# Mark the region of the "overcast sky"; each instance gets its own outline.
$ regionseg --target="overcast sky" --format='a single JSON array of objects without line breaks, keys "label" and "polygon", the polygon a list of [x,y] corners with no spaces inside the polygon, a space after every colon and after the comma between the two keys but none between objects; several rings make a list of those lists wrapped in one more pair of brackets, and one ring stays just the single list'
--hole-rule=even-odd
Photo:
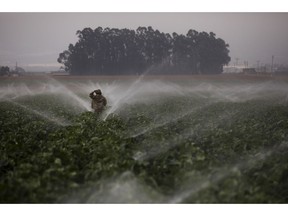
[{"label": "overcast sky", "polygon": [[76,31],[88,27],[94,29],[99,26],[113,28],[123,28],[136,29],[140,26],[150,26],[162,32],[171,33],[186,34],[189,29],[193,29],[197,31],[214,32],[216,36],[226,41],[230,46],[231,64],[234,64],[238,58],[238,64],[244,64],[244,61],[248,61],[249,66],[257,65],[258,59],[261,65],[265,63],[271,64],[272,55],[275,55],[274,63],[288,64],[288,13],[222,13],[206,13],[200,12],[178,13],[174,12],[166,13],[123,13],[101,13],[97,12],[73,13],[69,12],[63,13],[18,13],[0,12],[0,65],[14,67],[16,62],[27,71],[33,71],[37,70],[46,71],[58,69],[60,66],[57,62],[58,54],[68,48],[69,43],[74,44],[77,40]]}]

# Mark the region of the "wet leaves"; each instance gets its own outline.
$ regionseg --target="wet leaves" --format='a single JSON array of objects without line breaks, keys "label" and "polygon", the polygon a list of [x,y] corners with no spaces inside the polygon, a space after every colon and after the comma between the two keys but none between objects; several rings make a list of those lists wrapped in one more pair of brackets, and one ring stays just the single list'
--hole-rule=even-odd
[{"label": "wet leaves", "polygon": [[[20,102],[25,105],[29,104],[31,108],[44,107],[49,103],[48,112],[62,119],[69,119],[70,125],[60,125],[12,103],[0,101],[0,137],[1,141],[0,162],[0,203],[46,203],[65,202],[70,195],[76,193],[80,194],[76,202],[85,202],[90,187],[104,195],[105,179],[112,179],[126,172],[132,173],[140,182],[153,189],[152,194],[161,194],[161,202],[169,202],[173,200],[178,202],[207,203],[286,203],[288,195],[287,182],[288,164],[287,155],[288,119],[287,104],[271,104],[265,100],[241,102],[216,102],[204,107],[196,109],[195,101],[188,97],[174,100],[178,103],[169,103],[167,98],[157,102],[153,108],[148,104],[127,105],[126,109],[110,116],[104,121],[93,113],[67,109],[52,98],[37,96],[32,102],[29,98]],[[150,195],[147,191],[145,203]],[[196,101],[202,105],[206,103],[203,101]],[[128,194],[129,200],[134,199]]]}]

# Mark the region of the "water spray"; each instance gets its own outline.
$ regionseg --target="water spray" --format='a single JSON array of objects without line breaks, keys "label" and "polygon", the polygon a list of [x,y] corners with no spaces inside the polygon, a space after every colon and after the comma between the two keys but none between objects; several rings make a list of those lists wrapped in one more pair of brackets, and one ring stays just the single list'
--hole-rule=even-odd
[{"label": "water spray", "polygon": [[155,65],[150,66],[146,71],[139,76],[128,88],[124,94],[120,97],[118,97],[112,106],[105,114],[103,118],[104,122],[110,114],[114,112],[121,107],[122,103],[123,104],[125,103],[122,101],[126,101],[131,98],[135,94],[135,90],[139,88],[139,83],[143,80],[145,76],[152,72],[155,69],[163,67],[166,61],[167,60],[163,60],[163,61]]},{"label": "water spray", "polygon": [[208,103],[203,106],[192,109],[192,110],[190,109],[187,111],[183,113],[180,114],[182,115],[177,115],[179,116],[167,120],[156,124],[151,127],[145,128],[147,129],[141,130],[141,131],[128,136],[128,138],[135,138],[146,133],[156,129],[164,126],[171,123],[176,122],[181,119],[185,118],[187,116],[197,112],[206,107],[207,107],[213,103]]},{"label": "water spray", "polygon": [[50,77],[47,78],[50,80],[51,80],[51,82],[56,84],[57,87],[60,87],[60,93],[62,94],[66,94],[71,98],[72,98],[76,101],[77,101],[79,105],[87,111],[91,111],[90,104],[88,101],[84,100],[81,98],[79,96],[69,89],[64,85],[58,81]]},{"label": "water spray", "polygon": [[[192,137],[199,136],[199,132],[198,130],[196,134],[196,129],[186,128],[188,129],[183,130],[181,134],[168,141],[161,143],[157,142],[151,146],[156,146],[151,148],[150,147],[149,151],[138,151],[134,153],[133,159],[137,161],[143,161],[152,159],[156,157],[160,154],[164,153],[176,147],[181,144],[181,142],[185,141],[187,139]],[[238,111],[235,111],[231,113],[226,113],[221,116],[217,117],[218,121],[217,123],[218,125],[226,120],[230,118],[238,113]],[[205,123],[201,125],[201,128],[200,132],[205,130],[205,126],[209,128],[209,123]],[[217,127],[216,123],[213,127]],[[162,148],[157,147],[160,145]]]},{"label": "water spray", "polygon": [[85,191],[81,191],[83,199],[79,201],[79,197],[77,194],[74,196],[69,198],[68,203],[77,203],[81,202],[88,203],[151,203],[162,202],[168,199],[162,195],[154,190],[154,189],[138,180],[136,176],[130,171],[126,171],[112,178],[107,178],[100,180],[101,188],[92,186]]},{"label": "water spray", "polygon": [[32,109],[24,105],[19,103],[20,102],[16,102],[8,99],[5,101],[7,101],[26,110],[41,117],[41,118],[45,118],[44,119],[54,123],[61,126],[67,126],[71,124],[71,123],[55,117],[52,117],[48,115],[47,114],[34,109]]},{"label": "water spray", "polygon": [[207,180],[197,184],[191,184],[194,186],[189,189],[187,189],[183,192],[180,192],[180,193],[172,197],[168,202],[169,203],[181,203],[186,199],[196,194],[205,189],[209,188],[211,185],[216,184],[222,180],[228,177],[234,173],[238,173],[242,170],[249,170],[253,168],[255,166],[251,166],[251,164],[256,164],[260,162],[260,161],[264,161],[269,157],[276,153],[287,149],[288,145],[288,141],[284,142],[283,142],[279,145],[270,149],[266,149],[259,152],[254,155],[250,155],[245,158],[241,161],[227,168],[227,167],[220,168],[218,172],[213,174],[213,179],[211,180],[206,177]]}]

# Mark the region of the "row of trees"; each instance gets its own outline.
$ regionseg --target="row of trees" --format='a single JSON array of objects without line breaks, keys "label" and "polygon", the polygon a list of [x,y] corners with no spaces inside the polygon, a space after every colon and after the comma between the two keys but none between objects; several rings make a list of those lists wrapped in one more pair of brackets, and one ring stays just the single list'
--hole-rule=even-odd
[{"label": "row of trees", "polygon": [[58,62],[62,64],[64,69],[73,75],[77,75],[81,74],[85,75],[114,74],[140,74],[148,70],[152,73],[179,73],[202,74],[214,74],[221,73],[223,69],[223,65],[228,64],[230,60],[228,46],[223,39],[217,38],[214,33],[198,32],[190,29],[186,35],[174,33],[172,35],[155,30],[151,27],[139,27],[136,31],[128,29],[106,28],[99,27],[94,30],[90,28],[84,28],[81,32],[80,30],[76,33],[79,39],[74,45],[70,44],[68,49],[59,54]]},{"label": "row of trees", "polygon": [[0,76],[9,75],[10,69],[8,66],[0,66]]}]

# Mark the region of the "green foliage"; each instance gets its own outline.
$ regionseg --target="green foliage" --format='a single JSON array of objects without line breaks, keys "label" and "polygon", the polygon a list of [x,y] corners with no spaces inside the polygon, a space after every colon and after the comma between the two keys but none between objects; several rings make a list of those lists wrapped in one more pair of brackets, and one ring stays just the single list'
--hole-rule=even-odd
[{"label": "green foliage", "polygon": [[78,30],[77,33],[79,40],[74,44],[70,44],[68,49],[59,54],[57,61],[64,65],[65,70],[74,75],[96,75],[103,74],[107,75],[116,74],[141,74],[146,72],[153,73],[163,73],[200,74],[218,74],[223,72],[223,65],[228,64],[230,60],[228,46],[223,39],[217,38],[214,33],[198,32],[194,30],[189,30],[186,36],[173,33],[173,37],[169,34],[158,31],[149,26],[148,28],[144,27],[138,27],[136,31],[127,29],[105,28],[99,27],[94,30],[90,28],[84,28],[82,31]]},{"label": "green foliage", "polygon": [[9,75],[10,69],[8,66],[1,66],[0,69],[0,76]]},{"label": "green foliage", "polygon": [[[110,115],[105,121],[90,111],[78,114],[77,110],[63,108],[57,100],[46,95],[32,98],[17,99],[18,103],[0,101],[0,137],[1,141],[0,158],[0,203],[46,203],[69,202],[70,197],[77,197],[76,202],[87,202],[91,189],[105,195],[105,182],[114,179],[126,172],[130,172],[144,185],[148,186],[152,196],[159,193],[162,197],[151,202],[215,203],[287,203],[288,199],[287,177],[288,173],[287,149],[288,125],[288,110],[286,104],[273,104],[267,100],[254,100],[243,102],[216,102],[209,105],[199,99],[184,97],[174,98],[174,103],[169,103],[171,98],[162,98],[153,108],[145,103],[127,106],[117,114]],[[58,124],[19,106],[18,104],[28,105],[32,108],[46,107],[47,113],[53,113],[59,117],[71,120],[68,126]]]}]

